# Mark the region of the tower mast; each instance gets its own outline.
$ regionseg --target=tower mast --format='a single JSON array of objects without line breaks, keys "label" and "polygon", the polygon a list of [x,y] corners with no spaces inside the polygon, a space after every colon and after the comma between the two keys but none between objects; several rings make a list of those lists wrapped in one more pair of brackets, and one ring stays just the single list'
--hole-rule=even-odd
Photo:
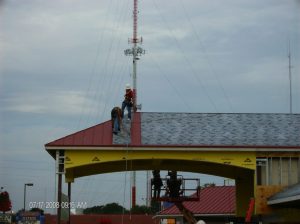
[{"label": "tower mast", "polygon": [[134,0],[133,17],[133,36],[132,40],[133,46],[133,92],[134,94],[133,103],[136,108],[137,98],[137,79],[136,74],[137,64],[136,66],[137,60],[137,56],[136,52],[138,39],[137,38],[137,18],[138,20],[137,13],[138,13],[137,8],[137,4],[138,4],[137,0]]},{"label": "tower mast", "polygon": [[125,55],[134,57],[133,58],[133,69],[132,73],[133,81],[133,91],[134,95],[133,99],[134,107],[134,111],[135,111],[141,107],[138,103],[137,98],[137,62],[142,54],[145,54],[145,50],[138,46],[138,43],[142,43],[142,38],[139,38],[137,34],[138,28],[138,0],[133,0],[133,37],[129,39],[129,43],[133,44],[132,45],[132,48],[124,50]]},{"label": "tower mast", "polygon": [[288,51],[289,67],[288,65],[289,71],[289,102],[290,100],[289,104],[290,102],[289,108],[290,106],[290,114],[292,114],[292,76],[291,71],[292,67],[291,63],[291,59],[290,44],[290,40],[288,43]]},{"label": "tower mast", "polygon": [[[133,44],[131,49],[127,49],[124,51],[125,55],[132,56],[133,58],[133,71],[132,76],[133,80],[133,108],[135,112],[137,109],[141,109],[141,105],[138,105],[137,96],[137,61],[139,60],[139,56],[140,56],[145,53],[145,49],[144,51],[139,45],[138,47],[138,43],[142,43],[142,38],[138,38],[137,34],[138,20],[138,0],[133,0],[133,36],[130,40],[129,43]],[[135,207],[136,203],[136,172],[132,170],[131,175],[131,207]]]}]

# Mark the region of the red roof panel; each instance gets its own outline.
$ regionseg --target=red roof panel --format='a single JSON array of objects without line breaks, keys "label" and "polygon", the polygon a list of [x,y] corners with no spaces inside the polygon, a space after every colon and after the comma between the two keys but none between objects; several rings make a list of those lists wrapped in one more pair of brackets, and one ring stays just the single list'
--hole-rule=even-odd
[{"label": "red roof panel", "polygon": [[[91,127],[56,140],[46,144],[46,146],[75,146],[73,147],[80,146],[113,146],[112,125],[111,120],[105,122]],[[141,113],[135,113],[131,125],[131,145],[141,145]]]},{"label": "red roof panel", "polygon": [[141,145],[141,113],[134,113],[132,125],[131,130],[131,144],[134,145]]},{"label": "red roof panel", "polygon": [[110,120],[105,122],[91,127],[75,133],[64,137],[49,143],[45,145],[48,146],[103,146],[112,145],[112,127],[111,122]]},{"label": "red roof panel", "polygon": [[[196,202],[192,201],[183,202],[184,206],[188,209],[195,214],[235,214],[235,186],[216,186],[214,187],[206,187],[200,191],[200,200]],[[160,212],[159,215],[174,215],[181,214],[175,205],[174,205]]]}]

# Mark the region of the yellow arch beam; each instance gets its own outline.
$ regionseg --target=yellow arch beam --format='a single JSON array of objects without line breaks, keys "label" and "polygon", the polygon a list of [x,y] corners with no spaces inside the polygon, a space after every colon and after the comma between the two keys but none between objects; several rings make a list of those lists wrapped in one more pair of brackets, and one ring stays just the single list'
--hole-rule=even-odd
[{"label": "yellow arch beam", "polygon": [[193,150],[189,151],[185,150],[130,150],[106,150],[65,150],[65,176],[67,182],[73,182],[75,178],[102,173],[107,173],[123,171],[140,170],[151,170],[155,169],[166,170],[173,170],[208,174],[230,178],[236,180],[236,214],[239,216],[244,216],[247,209],[250,198],[254,197],[255,179],[256,157],[255,152],[241,152],[199,151]]},{"label": "yellow arch beam", "polygon": [[66,181],[69,182],[74,180],[74,178],[90,175],[130,170],[147,170],[160,169],[165,170],[169,169],[209,174],[231,178],[233,179],[239,176],[239,172],[244,169],[255,170],[256,166],[256,157],[255,152],[231,152],[209,151],[165,150],[106,150],[65,150],[65,159]]},{"label": "yellow arch beam", "polygon": [[[124,161],[138,161],[143,160],[147,161],[174,160],[180,160],[192,162],[198,162],[219,164],[231,166],[239,167],[247,169],[255,170],[256,164],[256,157],[255,152],[230,152],[222,151],[223,152],[215,151],[199,151],[193,150],[189,151],[185,150],[139,150],[133,149],[135,150],[65,150],[65,168],[67,169],[79,167],[88,165],[110,163],[124,163]],[[180,170],[183,164],[177,164],[177,169]],[[144,170],[152,169],[152,166],[148,167],[145,165]],[[96,173],[103,173],[101,167]],[[124,170],[123,166],[118,169],[120,171]]]}]

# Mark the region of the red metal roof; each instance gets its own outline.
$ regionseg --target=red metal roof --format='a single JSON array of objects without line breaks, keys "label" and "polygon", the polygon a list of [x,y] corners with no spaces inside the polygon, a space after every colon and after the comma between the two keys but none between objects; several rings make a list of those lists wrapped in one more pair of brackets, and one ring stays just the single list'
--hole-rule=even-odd
[{"label": "red metal roof", "polygon": [[[83,130],[61,138],[46,144],[46,146],[113,146],[112,125],[111,120],[105,122],[91,127]],[[135,113],[132,120],[131,125],[131,145],[141,145],[141,113]]]},{"label": "red metal roof", "polygon": [[45,145],[48,146],[97,146],[112,145],[112,125],[110,120],[105,122],[91,127],[75,133],[64,137],[49,143]]},{"label": "red metal roof", "polygon": [[[186,208],[190,210],[194,214],[235,214],[235,186],[216,186],[214,187],[209,187],[203,188],[200,192],[200,200],[195,202],[188,201],[183,203]],[[158,215],[159,216],[177,215],[181,214],[175,205],[174,205],[160,212]]]}]

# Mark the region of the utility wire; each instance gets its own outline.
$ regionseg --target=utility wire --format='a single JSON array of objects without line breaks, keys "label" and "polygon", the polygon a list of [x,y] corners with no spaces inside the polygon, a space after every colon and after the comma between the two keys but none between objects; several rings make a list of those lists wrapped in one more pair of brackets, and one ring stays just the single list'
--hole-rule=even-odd
[{"label": "utility wire", "polygon": [[[112,61],[111,71],[109,77],[110,77],[109,81],[108,79],[107,92],[111,92],[109,90],[113,88],[110,87],[114,86],[115,88],[112,92],[116,92],[118,88],[118,86],[116,85],[114,85],[113,79],[115,74],[115,70],[117,66],[117,62],[119,62],[118,58],[120,57],[121,52],[118,51],[119,49],[120,44],[122,36],[123,35],[115,35],[116,46],[116,50],[114,59]],[[121,9],[121,11],[124,14],[120,13],[120,17],[119,17],[118,21],[122,21],[118,23],[116,27],[116,30],[119,30],[125,22],[125,12],[129,11],[128,10],[129,1],[127,0],[127,3],[126,1]],[[106,100],[105,103],[102,113],[102,119],[108,103],[108,101],[112,101],[110,100]],[[99,103],[100,101],[101,100],[96,101]],[[127,10],[126,8],[127,5]],[[125,56],[124,59],[125,61]],[[97,108],[99,108],[98,106]]]},{"label": "utility wire", "polygon": [[[89,104],[88,101],[87,103],[87,99],[90,94],[92,86],[93,82],[93,78],[96,74],[97,72],[96,71],[97,63],[100,53],[104,51],[104,46],[103,42],[105,29],[101,29],[100,39],[99,39],[97,48],[96,52],[96,56],[93,63],[91,71],[91,74],[89,79],[88,88],[85,95],[84,100],[85,100],[84,105],[86,105],[82,108],[82,112],[79,120],[78,127],[81,125],[83,119],[84,111],[87,107],[87,111],[86,122],[87,124],[91,116],[92,110],[92,108],[95,108],[94,105],[89,105],[93,103],[96,97],[97,92],[95,89],[94,99],[93,97]],[[108,19],[108,17],[111,13],[113,6],[113,1],[109,1],[108,9],[106,11],[105,17],[104,21],[106,22]],[[81,194],[83,190],[83,189],[87,186],[82,184],[78,194],[76,195],[77,199]],[[101,83],[101,78],[103,79],[107,76],[99,76],[99,80],[98,83]],[[88,177],[88,181],[87,185],[89,185],[92,177]],[[102,80],[103,82],[104,84],[104,80]]]},{"label": "utility wire", "polygon": [[173,31],[169,26],[165,18],[161,12],[155,1],[156,0],[152,0],[154,5],[160,16],[162,21],[164,22],[168,30],[171,35],[170,35],[174,40],[177,47],[181,53],[181,55],[186,63],[188,68],[190,69],[192,74],[196,80],[197,80],[208,99],[215,110],[217,113],[218,111],[216,105],[208,93],[208,92],[205,87],[201,80],[198,76],[191,63],[188,59],[185,53],[185,52],[179,43],[178,38],[177,40],[176,36]]},{"label": "utility wire", "polygon": [[234,112],[232,104],[218,76],[218,73],[215,71],[209,58],[205,47],[200,37],[197,32],[193,23],[182,1],[183,0],[179,0],[181,4],[184,14],[187,20],[191,26],[192,28],[192,30],[197,39],[200,44],[200,48],[201,47],[206,59],[208,64],[211,71],[211,72],[217,81],[218,84],[225,98],[232,113]]},{"label": "utility wire", "polygon": [[190,106],[186,101],[184,98],[172,83],[170,79],[167,76],[162,70],[158,63],[150,56],[149,59],[150,57],[150,59],[153,63],[159,72],[160,75],[161,73],[167,82],[171,87],[174,91],[178,97],[183,103],[188,110],[191,111],[191,107]]},{"label": "utility wire", "polygon": [[[88,104],[87,99],[91,90],[94,77],[96,74],[96,68],[98,60],[101,50],[101,48],[102,50],[104,45],[102,44],[104,36],[104,33],[105,29],[101,29],[100,37],[98,43],[97,42],[96,54],[90,73],[87,90],[85,92],[84,101],[84,105],[81,110],[81,114],[78,123],[76,130],[77,129],[81,126],[81,123],[83,119],[84,111],[86,108],[90,108],[90,105],[86,105]],[[112,2],[113,1],[109,1],[109,5],[104,18],[104,21],[107,21],[110,10],[110,9]]]},{"label": "utility wire", "polygon": [[[113,84],[113,80],[117,65],[120,60],[117,60],[118,55],[120,55],[119,48],[122,35],[115,34],[120,31],[120,27],[126,22],[125,17],[129,3],[129,0],[128,0],[122,4],[118,4],[118,7],[115,7],[118,13],[115,13],[115,21],[114,25],[111,29],[111,35],[112,37],[108,46],[106,57],[104,61],[101,65],[102,69],[100,69],[102,75],[102,79],[99,79],[96,85],[96,89],[91,103],[96,102],[96,106],[92,104],[90,108],[96,108],[95,110],[91,109],[89,111],[87,119],[88,124],[92,118],[92,112],[95,111],[96,119],[102,120],[107,107],[108,103],[111,99],[106,97],[108,92],[117,92],[115,91],[110,91]],[[93,70],[93,74],[97,73],[96,72],[96,62],[98,58],[100,50],[100,47],[98,47],[97,55],[94,63]],[[94,186],[96,182],[96,178],[89,178],[87,185]],[[110,63],[114,50],[116,50],[114,60],[111,61],[114,63]],[[100,44],[102,42],[104,33],[102,31]],[[103,102],[104,106],[100,109],[100,103]],[[107,72],[110,65],[113,65],[110,70],[110,72]],[[107,12],[111,12],[111,10],[107,10]],[[106,14],[107,19],[108,14]],[[114,86],[118,88],[115,84]],[[81,189],[83,189],[83,184]],[[117,45],[114,43],[117,42]],[[105,97],[105,100],[102,99]]]}]

